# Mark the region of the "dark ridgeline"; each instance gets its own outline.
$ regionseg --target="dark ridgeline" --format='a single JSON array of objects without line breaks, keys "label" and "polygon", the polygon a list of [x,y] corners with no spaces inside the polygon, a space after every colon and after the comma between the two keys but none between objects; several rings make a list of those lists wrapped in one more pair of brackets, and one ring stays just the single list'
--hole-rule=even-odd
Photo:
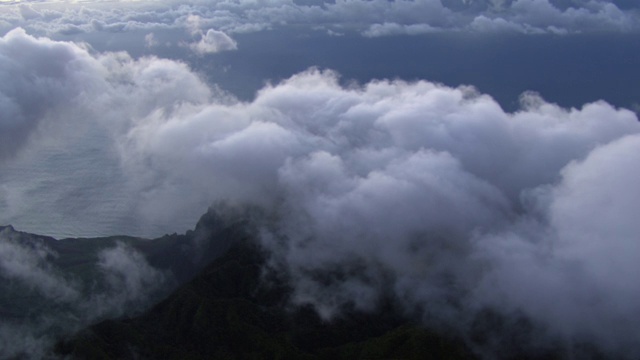
[{"label": "dark ridgeline", "polygon": [[478,312],[466,333],[430,329],[408,318],[392,299],[384,302],[375,312],[366,313],[344,308],[341,316],[330,322],[323,321],[311,306],[293,307],[289,301],[291,293],[285,274],[263,271],[268,255],[252,236],[247,222],[231,217],[224,220],[211,209],[200,221],[196,230],[202,236],[208,230],[207,243],[224,243],[227,251],[204,268],[197,276],[141,316],[103,321],[80,332],[72,338],[58,343],[55,350],[57,354],[76,359],[479,359],[603,359],[592,347],[574,344],[569,348],[562,344],[539,339],[543,333],[523,317],[507,317],[490,310]]},{"label": "dark ridgeline", "polygon": [[[162,359],[341,359],[374,358],[451,359],[471,359],[476,358],[462,340],[429,331],[403,319],[389,302],[374,313],[367,313],[345,310],[346,315],[332,322],[323,322],[311,307],[292,308],[287,301],[290,292],[285,279],[272,277],[263,282],[263,267],[266,255],[249,236],[237,236],[239,232],[231,230],[231,245],[226,253],[211,263],[200,274],[143,315],[134,318],[104,321],[81,332],[72,339],[58,344],[56,350],[58,354],[83,359],[130,359],[139,358]],[[206,217],[216,219],[210,212]]]},{"label": "dark ridgeline", "polygon": [[[75,332],[91,324],[105,319],[138,315],[166,297],[179,286],[190,280],[214,259],[224,253],[229,245],[227,239],[240,238],[247,227],[240,223],[232,223],[221,217],[212,220],[211,213],[202,217],[194,230],[182,235],[167,235],[154,240],[125,236],[84,239],[71,238],[59,240],[53,238],[18,231],[11,226],[0,226],[0,293],[0,358],[40,358],[47,350],[51,341],[68,337]],[[127,256],[120,265],[114,256]]]},{"label": "dark ridgeline", "polygon": [[[412,320],[391,296],[374,312],[364,313],[348,308],[342,309],[341,316],[330,322],[323,321],[311,306],[293,306],[290,301],[291,292],[286,274],[265,270],[265,262],[269,255],[256,241],[249,211],[226,209],[221,212],[210,210],[201,218],[194,230],[182,235],[169,235],[153,240],[119,236],[99,239],[69,239],[59,240],[15,231],[11,226],[0,227],[4,236],[0,240],[18,242],[24,246],[48,246],[58,254],[50,259],[58,270],[64,271],[89,281],[95,277],[95,263],[100,250],[122,242],[142,253],[150,265],[172,275],[174,280],[136,309],[128,309],[123,316],[102,321],[69,337],[69,330],[59,329],[53,335],[59,339],[51,356],[77,359],[454,359],[606,359],[588,344],[566,344],[548,339],[543,330],[534,326],[524,316],[505,316],[489,309],[478,312],[465,331],[436,329]],[[63,310],[53,303],[46,305],[47,298],[26,297],[18,305],[10,292],[3,291],[0,319],[21,322],[21,316],[33,317],[32,308],[39,308],[43,316]]]}]

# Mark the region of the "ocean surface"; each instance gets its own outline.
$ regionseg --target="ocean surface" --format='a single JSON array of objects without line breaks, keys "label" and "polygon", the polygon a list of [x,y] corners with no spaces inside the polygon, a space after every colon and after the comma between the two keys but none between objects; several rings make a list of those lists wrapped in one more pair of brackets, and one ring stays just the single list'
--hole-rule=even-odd
[{"label": "ocean surface", "polygon": [[206,207],[194,207],[193,211],[182,213],[183,217],[174,217],[170,221],[141,216],[139,198],[143,190],[139,183],[129,177],[121,165],[119,156],[104,133],[94,129],[84,133],[63,146],[55,143],[40,144],[3,165],[0,175],[0,224],[11,224],[18,230],[55,237],[59,239],[70,237],[90,237],[116,235],[127,235],[145,237],[156,237],[167,233],[182,232],[193,228],[200,215],[206,211]]}]

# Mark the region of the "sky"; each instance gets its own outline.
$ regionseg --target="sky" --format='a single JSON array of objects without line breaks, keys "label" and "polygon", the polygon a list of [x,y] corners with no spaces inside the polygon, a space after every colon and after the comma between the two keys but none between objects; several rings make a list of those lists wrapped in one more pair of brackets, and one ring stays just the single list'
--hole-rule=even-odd
[{"label": "sky", "polygon": [[[383,294],[389,294],[430,322],[454,323],[462,329],[481,308],[496,308],[506,314],[523,314],[542,326],[550,336],[572,344],[587,341],[616,356],[640,355],[640,287],[637,282],[640,230],[635,214],[639,212],[640,94],[640,4],[634,1],[574,0],[342,0],[331,2],[274,0],[160,1],[1,1],[0,6],[0,224],[59,238],[124,234],[150,237],[189,230],[209,206],[221,203],[259,208],[267,217],[256,219],[262,244],[272,252],[274,268],[289,272],[295,290],[294,303],[313,305],[326,319],[337,315],[344,304],[371,310]],[[329,282],[319,282],[316,273],[344,274]]]}]

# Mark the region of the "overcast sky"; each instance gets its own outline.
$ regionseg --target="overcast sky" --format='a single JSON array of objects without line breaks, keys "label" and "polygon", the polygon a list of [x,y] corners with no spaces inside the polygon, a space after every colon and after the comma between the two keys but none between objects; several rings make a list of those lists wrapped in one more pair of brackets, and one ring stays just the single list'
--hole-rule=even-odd
[{"label": "overcast sky", "polygon": [[[298,303],[310,303],[329,319],[346,302],[367,310],[387,290],[413,310],[437,305],[443,318],[463,324],[472,311],[486,306],[527,315],[563,339],[594,342],[615,354],[640,354],[640,287],[637,283],[640,229],[635,215],[640,211],[640,128],[637,115],[640,105],[640,4],[635,1],[571,0],[343,0],[334,2],[265,0],[257,1],[0,1],[0,224],[58,237],[124,234],[150,236],[189,230],[208,206],[221,202],[258,207],[273,215],[261,223],[263,244],[273,252],[274,261],[292,274]],[[310,276],[313,272],[339,269],[348,275],[363,267],[367,269],[327,285]],[[459,297],[465,312],[446,304],[450,297]]]}]

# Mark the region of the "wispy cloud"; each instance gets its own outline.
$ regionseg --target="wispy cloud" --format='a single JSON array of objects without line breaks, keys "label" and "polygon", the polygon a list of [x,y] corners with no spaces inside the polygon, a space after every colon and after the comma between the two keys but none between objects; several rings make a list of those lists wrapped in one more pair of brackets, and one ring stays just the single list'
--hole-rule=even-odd
[{"label": "wispy cloud", "polygon": [[[141,254],[123,244],[97,252],[96,262],[92,264],[92,254],[87,253],[83,274],[63,270],[55,264],[59,254],[40,238],[15,231],[11,228],[5,228],[0,233],[0,288],[11,303],[4,303],[0,333],[0,357],[7,358],[23,357],[34,358],[46,358],[55,341],[107,316],[116,317],[132,313],[146,305],[150,298],[167,285],[168,279],[164,273],[150,266]],[[80,280],[80,275],[89,276],[89,280]]]}]

